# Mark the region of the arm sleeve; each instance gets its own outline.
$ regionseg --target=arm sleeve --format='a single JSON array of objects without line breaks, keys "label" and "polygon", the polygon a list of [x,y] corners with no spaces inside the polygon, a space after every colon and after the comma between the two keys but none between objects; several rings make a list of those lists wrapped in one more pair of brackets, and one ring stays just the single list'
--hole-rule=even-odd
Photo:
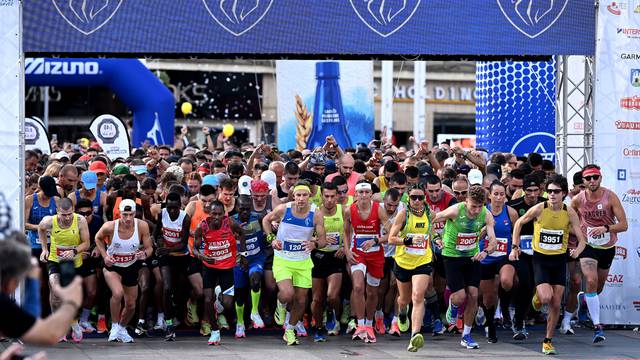
[{"label": "arm sleeve", "polygon": [[22,337],[35,323],[36,319],[31,315],[22,309],[11,299],[4,294],[0,294],[0,333],[6,337],[18,339]]}]

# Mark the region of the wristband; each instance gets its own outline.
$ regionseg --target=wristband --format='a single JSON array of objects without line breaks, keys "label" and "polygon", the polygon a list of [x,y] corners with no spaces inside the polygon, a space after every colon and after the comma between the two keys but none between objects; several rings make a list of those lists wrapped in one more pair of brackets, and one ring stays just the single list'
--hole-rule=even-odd
[{"label": "wristband", "polygon": [[519,249],[519,245],[513,244],[512,245],[512,249],[517,249],[515,250]]},{"label": "wristband", "polygon": [[610,232],[610,228],[608,224],[607,226],[606,223],[604,226],[606,230],[606,232]]},{"label": "wristband", "polygon": [[268,234],[266,239],[268,243],[272,243],[275,238],[276,237],[274,233],[269,233],[271,234]]},{"label": "wristband", "polygon": [[375,237],[374,239],[374,243],[377,245],[379,245],[379,241],[378,237]]},{"label": "wristband", "polygon": [[72,250],[75,256],[76,254],[77,256],[78,252],[76,248],[74,248],[72,249]]},{"label": "wristband", "polygon": [[489,254],[489,253],[487,249],[485,249],[481,252],[485,252],[488,256]]},{"label": "wristband", "polygon": [[412,245],[413,241],[413,238],[411,237],[405,237],[403,241],[404,246],[408,246]]}]

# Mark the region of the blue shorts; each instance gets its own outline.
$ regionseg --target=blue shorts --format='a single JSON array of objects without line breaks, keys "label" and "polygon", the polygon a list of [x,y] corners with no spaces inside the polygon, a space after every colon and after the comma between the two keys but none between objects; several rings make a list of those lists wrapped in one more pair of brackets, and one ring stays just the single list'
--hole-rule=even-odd
[{"label": "blue shorts", "polygon": [[255,273],[260,273],[261,275],[264,271],[264,266],[266,259],[266,255],[262,254],[260,255],[254,256],[247,258],[248,262],[248,267],[246,271],[240,266],[234,266],[234,284],[236,288],[243,288],[248,286],[250,276]]}]

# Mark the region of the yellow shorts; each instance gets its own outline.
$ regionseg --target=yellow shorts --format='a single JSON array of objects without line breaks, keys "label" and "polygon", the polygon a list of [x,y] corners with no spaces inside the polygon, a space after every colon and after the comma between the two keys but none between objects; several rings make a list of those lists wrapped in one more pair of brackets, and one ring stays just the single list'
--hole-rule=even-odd
[{"label": "yellow shorts", "polygon": [[313,263],[310,258],[303,261],[293,261],[284,259],[274,256],[273,265],[272,269],[276,283],[285,280],[291,280],[294,287],[302,288],[306,288],[308,289],[312,287],[312,273]]}]

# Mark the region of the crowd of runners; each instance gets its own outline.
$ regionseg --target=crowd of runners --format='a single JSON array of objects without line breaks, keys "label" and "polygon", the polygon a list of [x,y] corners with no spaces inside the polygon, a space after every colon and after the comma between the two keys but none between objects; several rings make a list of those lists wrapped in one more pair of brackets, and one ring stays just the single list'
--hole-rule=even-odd
[{"label": "crowd of runners", "polygon": [[310,334],[315,342],[330,341],[330,336],[351,336],[353,340],[374,343],[379,336],[407,336],[408,351],[415,352],[425,344],[425,335],[459,334],[461,346],[476,350],[481,342],[498,343],[498,328],[512,329],[514,340],[528,339],[527,325],[546,321],[546,335],[541,341],[543,354],[556,354],[553,341],[558,321],[561,335],[573,335],[575,319],[594,328],[594,344],[606,340],[599,314],[599,298],[613,260],[618,233],[628,230],[626,217],[618,195],[601,186],[602,176],[599,167],[590,163],[569,181],[555,172],[554,164],[534,152],[525,157],[422,142],[399,148],[382,139],[342,150],[330,136],[324,147],[311,150],[281,152],[268,144],[233,146],[147,146],[134,150],[129,158],[110,160],[96,143],[86,147],[68,145],[48,156],[30,149],[25,155],[26,183],[25,225],[34,256],[39,258],[44,279],[41,291],[43,316],[62,305],[49,287],[59,285],[64,261],[72,261],[84,284],[84,298],[68,336],[80,343],[85,333],[104,333],[110,341],[129,343],[137,336],[161,336],[168,341],[176,341],[176,329],[197,328],[211,346],[221,344],[221,329],[235,330],[235,338],[246,338],[248,328],[282,327],[284,343],[294,346]]}]

